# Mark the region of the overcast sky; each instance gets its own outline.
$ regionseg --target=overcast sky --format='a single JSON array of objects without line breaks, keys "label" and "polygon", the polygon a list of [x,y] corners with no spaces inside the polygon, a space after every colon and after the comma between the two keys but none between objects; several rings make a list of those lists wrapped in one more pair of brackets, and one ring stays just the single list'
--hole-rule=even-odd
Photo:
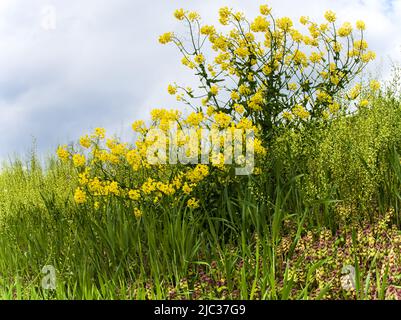
[{"label": "overcast sky", "polygon": [[[97,126],[103,126],[111,133],[126,135],[130,132],[130,125],[133,120],[146,118],[150,108],[176,106],[175,100],[166,93],[166,86],[171,82],[194,83],[195,78],[180,63],[180,56],[174,47],[158,45],[158,36],[166,31],[179,31],[180,24],[171,16],[175,9],[182,7],[200,12],[205,23],[215,23],[219,6],[227,6],[244,11],[251,17],[257,14],[259,5],[267,1],[204,0],[200,1],[150,0],[0,0],[0,159],[5,159],[14,154],[27,154],[35,138],[39,153],[53,152],[58,144],[66,144]],[[401,61],[401,0],[271,0],[267,2],[278,16],[289,16],[297,20],[302,14],[323,22],[323,13],[328,9],[334,10],[343,21],[365,20],[367,24],[367,39],[371,47],[378,55],[377,63],[370,70],[375,71],[379,62],[386,75],[389,68],[389,59]]]}]

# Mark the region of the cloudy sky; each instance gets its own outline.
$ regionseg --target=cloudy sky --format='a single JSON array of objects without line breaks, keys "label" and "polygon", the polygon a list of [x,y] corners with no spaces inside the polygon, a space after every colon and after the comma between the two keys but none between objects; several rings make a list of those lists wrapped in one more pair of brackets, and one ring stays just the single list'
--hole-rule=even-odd
[{"label": "cloudy sky", "polygon": [[[39,153],[53,152],[58,144],[66,144],[97,126],[103,126],[111,133],[127,136],[132,120],[146,118],[150,109],[157,107],[174,107],[177,103],[166,93],[166,86],[173,81],[188,84],[194,83],[195,78],[180,64],[180,56],[172,46],[160,46],[157,41],[158,36],[165,31],[180,31],[180,24],[172,16],[174,9],[182,7],[200,12],[205,23],[214,23],[217,19],[218,7],[227,6],[247,12],[249,17],[257,14],[259,5],[267,1],[207,0],[151,0],[0,0],[0,160],[5,160],[15,154],[27,154],[35,140]],[[401,60],[401,0],[271,0],[266,3],[271,4],[277,16],[289,16],[297,20],[303,14],[321,22],[324,11],[332,8],[343,21],[365,20],[367,24],[367,38],[371,48],[377,52],[379,59],[371,69],[374,73],[379,67],[387,75],[391,59],[397,62]]]}]

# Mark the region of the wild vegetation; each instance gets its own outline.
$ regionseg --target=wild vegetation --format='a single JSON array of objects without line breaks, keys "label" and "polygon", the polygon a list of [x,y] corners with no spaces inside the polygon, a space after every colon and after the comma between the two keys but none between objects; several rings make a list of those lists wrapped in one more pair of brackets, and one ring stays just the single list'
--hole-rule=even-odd
[{"label": "wild vegetation", "polygon": [[[314,22],[307,17],[300,17],[301,30],[295,29],[295,24],[289,17],[275,18],[269,6],[262,5],[259,16],[249,22],[242,13],[224,7],[218,12],[223,31],[214,26],[202,24],[199,14],[179,9],[173,15],[189,29],[188,42],[169,31],[158,38],[162,44],[174,43],[183,55],[182,62],[199,77],[199,88],[195,89],[175,84],[168,85],[168,92],[187,105],[193,112],[159,109],[151,110],[151,122],[136,120],[132,126],[134,137],[130,143],[107,137],[104,128],[98,128],[69,145],[63,145],[42,165],[34,153],[29,160],[16,160],[3,166],[0,177],[0,297],[7,299],[399,299],[401,295],[401,218],[401,99],[398,82],[399,70],[394,69],[394,82],[382,84],[363,75],[364,68],[375,57],[364,38],[365,22],[338,24],[335,12],[325,12],[323,24]],[[241,154],[227,162],[227,144],[220,132],[230,133],[234,142],[253,146],[252,159]],[[55,288],[43,287],[43,266],[53,266],[56,272]],[[201,138],[204,131],[212,132],[205,142],[210,148],[201,162],[199,155],[202,148]],[[250,165],[253,174],[238,175],[238,167]]]}]

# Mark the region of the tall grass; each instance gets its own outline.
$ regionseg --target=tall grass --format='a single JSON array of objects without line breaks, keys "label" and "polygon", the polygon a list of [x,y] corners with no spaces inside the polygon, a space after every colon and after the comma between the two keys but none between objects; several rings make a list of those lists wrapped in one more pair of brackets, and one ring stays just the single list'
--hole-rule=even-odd
[{"label": "tall grass", "polygon": [[[184,199],[168,207],[148,208],[140,220],[134,217],[131,209],[115,200],[110,200],[107,205],[96,210],[83,206],[77,207],[72,200],[75,180],[71,167],[52,158],[42,167],[34,156],[25,164],[19,160],[5,166],[0,176],[0,297],[6,299],[156,299],[179,298],[299,299],[326,298],[331,284],[316,288],[316,273],[329,261],[329,256],[308,264],[295,252],[308,231],[318,232],[329,229],[334,233],[341,228],[338,206],[349,208],[351,220],[360,223],[366,218],[370,221],[391,209],[395,210],[394,221],[399,225],[401,174],[400,158],[401,146],[401,107],[399,98],[383,96],[376,100],[372,108],[353,116],[341,117],[327,127],[301,132],[287,132],[278,139],[261,175],[248,177],[236,185],[228,184],[219,191],[212,203],[203,203],[200,211],[186,208]],[[357,298],[367,298],[376,265],[372,263],[359,269],[359,256],[355,256]],[[44,265],[53,265],[57,271],[56,290],[46,290],[40,285],[44,276],[41,272]],[[297,285],[292,272],[304,268],[305,279],[301,289]],[[381,297],[385,297],[386,277],[375,276]]]}]

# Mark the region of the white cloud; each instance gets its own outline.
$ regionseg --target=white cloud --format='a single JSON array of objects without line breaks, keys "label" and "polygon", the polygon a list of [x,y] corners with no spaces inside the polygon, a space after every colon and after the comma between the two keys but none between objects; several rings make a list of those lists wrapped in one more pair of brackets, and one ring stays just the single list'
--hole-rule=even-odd
[{"label": "white cloud", "polygon": [[[145,118],[150,108],[177,106],[173,98],[167,95],[165,88],[170,81],[193,85],[197,79],[181,66],[179,53],[171,46],[160,46],[157,42],[158,35],[168,30],[182,31],[179,23],[171,16],[174,9],[182,7],[199,11],[207,23],[216,23],[218,8],[226,5],[244,11],[251,17],[257,15],[259,5],[266,1],[212,0],[195,1],[93,0],[55,0],[51,1],[39,0],[0,0],[0,158],[14,152],[23,152],[28,149],[34,136],[41,151],[53,151],[57,143],[66,143],[96,126],[104,126],[111,131],[122,134],[129,131],[129,124],[135,118]],[[308,15],[313,19],[323,21],[323,12],[328,9],[335,10],[342,21],[364,19],[368,25],[367,39],[373,50],[386,60],[388,56],[395,60],[401,60],[401,36],[399,25],[401,18],[401,1],[379,0],[309,0],[299,1],[270,0],[275,12],[279,16],[289,16],[297,20],[302,15]],[[56,8],[56,30],[43,29],[43,10],[47,5]]]}]

